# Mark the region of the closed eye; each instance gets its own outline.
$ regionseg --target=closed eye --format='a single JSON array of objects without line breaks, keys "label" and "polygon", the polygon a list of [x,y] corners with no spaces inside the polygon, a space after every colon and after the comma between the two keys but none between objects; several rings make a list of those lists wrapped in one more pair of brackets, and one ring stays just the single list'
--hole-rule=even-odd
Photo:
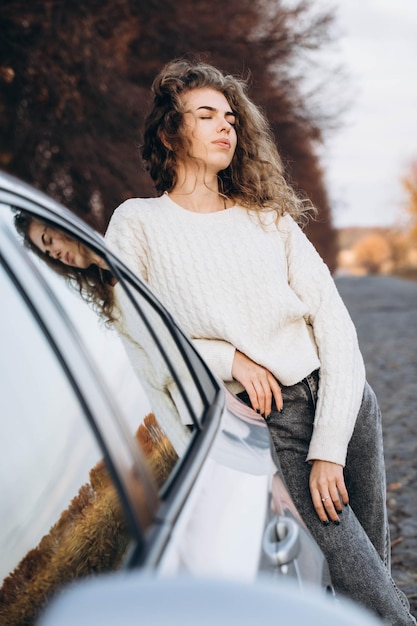
[{"label": "closed eye", "polygon": [[[214,115],[218,113],[217,109],[211,106],[203,105],[198,108],[199,111],[204,110],[213,114],[209,115],[199,115],[199,119],[213,119]],[[236,116],[235,112],[231,111],[226,111],[224,114],[225,119],[231,126],[235,126],[236,122]]]},{"label": "closed eye", "polygon": [[41,236],[41,239],[45,249],[45,254],[49,256],[50,252],[46,249],[51,246],[52,246],[53,242],[53,240],[51,236],[46,235],[46,231],[44,231]]},{"label": "closed eye", "polygon": [[[231,116],[230,118],[226,116],[225,120],[230,126],[234,127],[236,124],[236,120],[234,116]],[[199,116],[199,119],[204,120],[209,120],[213,119],[213,116]]]}]

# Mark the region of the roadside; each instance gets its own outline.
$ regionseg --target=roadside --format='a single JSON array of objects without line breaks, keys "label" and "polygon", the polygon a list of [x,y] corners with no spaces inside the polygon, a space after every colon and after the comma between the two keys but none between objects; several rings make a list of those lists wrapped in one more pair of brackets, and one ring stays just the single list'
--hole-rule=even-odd
[{"label": "roadside", "polygon": [[417,395],[417,282],[388,276],[375,276],[353,277],[344,276],[336,279],[337,286],[350,312],[357,329],[360,344],[366,365],[368,381],[376,392],[382,412],[387,480],[387,499],[392,541],[392,574],[398,585],[408,595],[413,614],[417,614]]}]

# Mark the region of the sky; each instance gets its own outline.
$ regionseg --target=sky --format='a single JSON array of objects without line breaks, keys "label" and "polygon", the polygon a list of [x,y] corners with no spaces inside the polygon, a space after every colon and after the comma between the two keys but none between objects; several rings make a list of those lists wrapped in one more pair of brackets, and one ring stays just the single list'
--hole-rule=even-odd
[{"label": "sky", "polygon": [[331,133],[320,153],[331,202],[334,226],[338,227],[353,226],[389,226],[404,220],[406,195],[402,188],[401,181],[413,159],[417,160],[417,0],[318,0],[318,4],[335,8],[337,40],[326,53],[329,59],[342,65],[347,78],[339,87],[342,97],[347,96],[349,106],[342,116],[343,127]]}]

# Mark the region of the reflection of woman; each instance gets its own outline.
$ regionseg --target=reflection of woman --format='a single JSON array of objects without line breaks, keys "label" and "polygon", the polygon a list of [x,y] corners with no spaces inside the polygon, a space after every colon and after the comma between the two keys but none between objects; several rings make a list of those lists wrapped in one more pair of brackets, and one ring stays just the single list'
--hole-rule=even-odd
[{"label": "reflection of woman", "polygon": [[88,248],[68,236],[63,232],[49,226],[45,223],[24,212],[18,212],[15,216],[15,227],[24,240],[26,246],[30,248],[34,253],[49,264],[53,270],[67,280],[96,311],[105,320],[110,323],[115,321],[114,312],[114,291],[108,287],[114,285],[114,279],[103,259]]},{"label": "reflection of woman", "polygon": [[103,258],[69,236],[24,212],[20,212],[15,215],[15,226],[27,246],[57,273],[70,283],[108,326],[117,330],[133,367],[141,383],[146,389],[159,422],[163,428],[177,454],[182,454],[189,440],[189,433],[182,423],[178,406],[182,406],[182,400],[162,358],[153,341],[146,332],[140,332],[138,316],[128,296],[109,270]]},{"label": "reflection of woman", "polygon": [[380,417],[377,402],[365,379],[364,367],[353,325],[327,268],[296,223],[303,217],[304,206],[285,182],[280,160],[263,116],[247,96],[242,82],[207,65],[178,60],[167,65],[153,82],[154,103],[145,125],[142,154],[160,197],[127,200],[114,213],[105,236],[131,266],[146,281],[178,319],[216,374],[240,397],[266,418],[294,502],[327,557],[336,589],[365,604],[394,624],[414,624],[405,599],[394,585],[389,572],[388,528],[385,504],[385,484]]}]

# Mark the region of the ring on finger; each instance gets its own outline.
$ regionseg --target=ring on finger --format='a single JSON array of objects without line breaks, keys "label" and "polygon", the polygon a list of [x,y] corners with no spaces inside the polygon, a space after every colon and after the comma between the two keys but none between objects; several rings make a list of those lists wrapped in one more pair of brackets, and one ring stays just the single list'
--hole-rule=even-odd
[{"label": "ring on finger", "polygon": [[329,495],[323,498],[321,498],[321,499],[323,503],[328,499],[331,497]]}]

